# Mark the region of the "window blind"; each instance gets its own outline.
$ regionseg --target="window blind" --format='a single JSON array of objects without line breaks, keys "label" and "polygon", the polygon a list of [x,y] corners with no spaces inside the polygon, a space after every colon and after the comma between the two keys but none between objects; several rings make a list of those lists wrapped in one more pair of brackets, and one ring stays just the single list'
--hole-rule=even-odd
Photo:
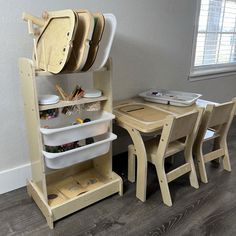
[{"label": "window blind", "polygon": [[236,0],[201,0],[200,12],[199,17],[198,28],[196,42],[195,58],[194,63],[194,68],[210,68],[213,66],[225,66],[236,65]]}]

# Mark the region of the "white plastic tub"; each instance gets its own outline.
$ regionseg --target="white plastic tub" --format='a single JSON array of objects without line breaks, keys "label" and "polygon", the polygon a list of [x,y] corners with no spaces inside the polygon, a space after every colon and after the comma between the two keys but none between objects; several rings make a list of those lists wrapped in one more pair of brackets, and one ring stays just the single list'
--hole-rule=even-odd
[{"label": "white plastic tub", "polygon": [[57,153],[51,153],[44,151],[43,152],[44,157],[46,166],[51,169],[59,169],[63,168],[82,162],[89,160],[107,153],[108,152],[110,147],[110,143],[118,137],[116,135],[112,133],[107,133],[109,134],[102,135],[98,137],[95,137],[95,142],[91,144],[87,145],[71,150],[65,152]]},{"label": "white plastic tub", "polygon": [[105,64],[109,56],[113,41],[116,29],[116,27],[117,23],[116,18],[113,14],[109,13],[105,13],[107,14],[103,14],[103,15],[105,19],[105,25],[102,37],[100,42],[99,47],[96,58],[93,64],[90,69],[90,70],[95,71],[101,69]]},{"label": "white plastic tub", "polygon": [[67,117],[63,115],[57,118],[46,121],[42,121],[40,125],[47,125],[51,128],[40,128],[43,138],[44,145],[51,146],[57,146],[91,137],[97,136],[106,133],[108,130],[109,124],[111,120],[116,117],[112,114],[107,112],[93,112],[90,114],[84,114],[83,119],[88,117],[92,120],[86,123],[73,125],[71,124],[76,120],[76,116]]},{"label": "white plastic tub", "polygon": [[175,91],[163,89],[151,89],[147,91],[139,94],[139,96],[144,98],[146,100],[152,102],[158,103],[167,104],[175,106],[189,106],[196,102],[197,99],[202,96],[201,94],[191,93],[187,92]]}]

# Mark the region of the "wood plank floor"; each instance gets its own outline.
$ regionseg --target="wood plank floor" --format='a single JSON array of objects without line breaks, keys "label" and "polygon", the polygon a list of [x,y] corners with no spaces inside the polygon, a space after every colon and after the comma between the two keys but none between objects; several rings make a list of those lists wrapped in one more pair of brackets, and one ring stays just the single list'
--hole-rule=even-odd
[{"label": "wood plank floor", "polygon": [[56,222],[54,231],[49,229],[43,216],[35,204],[28,196],[25,187],[0,196],[0,236],[13,235],[59,235],[63,236],[72,235],[106,235],[110,236],[121,235],[172,235],[176,236],[181,235],[236,235],[236,126],[236,120],[235,118],[230,130],[228,140],[232,166],[232,172],[229,173],[219,168],[212,167],[209,163],[207,170],[209,178],[209,184],[200,184],[200,188],[196,190],[189,185],[187,176],[182,177],[170,184],[170,188],[173,199],[173,207],[165,207],[161,201],[160,191],[154,167],[150,165],[148,175],[148,196],[147,200],[144,204],[135,197],[135,184],[132,184],[127,181],[127,160],[126,155],[122,155],[114,157],[114,162],[115,170],[124,178],[124,196],[121,197],[117,194],[110,197],[60,220]]}]

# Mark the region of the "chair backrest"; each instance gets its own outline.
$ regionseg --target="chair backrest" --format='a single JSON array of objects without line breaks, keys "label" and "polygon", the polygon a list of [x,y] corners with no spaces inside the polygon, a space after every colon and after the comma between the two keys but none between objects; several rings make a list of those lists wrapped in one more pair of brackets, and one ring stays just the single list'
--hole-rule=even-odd
[{"label": "chair backrest", "polygon": [[169,143],[178,140],[182,138],[186,138],[185,145],[189,147],[190,147],[191,150],[195,138],[197,133],[201,118],[203,112],[204,111],[201,109],[196,110],[183,115],[176,117],[172,116],[168,116],[164,125],[161,136],[160,141],[163,145],[159,145],[159,147],[157,151],[160,155],[164,155],[167,150]]},{"label": "chair backrest", "polygon": [[196,111],[189,114],[188,114],[175,118],[173,123],[172,125],[172,129],[170,135],[169,142],[171,142],[179,139],[184,137],[188,137],[189,135],[193,133],[194,128],[197,121],[197,120],[199,113],[200,112]]},{"label": "chair backrest", "polygon": [[209,110],[211,113],[210,120],[209,118],[208,124],[208,128],[213,127],[220,125],[222,125],[228,123],[230,120],[232,111],[234,107],[234,102],[230,102],[226,103],[218,105],[207,105],[206,111],[207,110]]},{"label": "chair backrest", "polygon": [[223,136],[227,135],[228,131],[233,119],[235,113],[236,107],[236,98],[234,98],[233,101],[228,102],[220,104],[208,104],[203,115],[203,119],[200,127],[198,136],[197,140],[198,142],[204,139],[205,134],[207,130],[207,129],[212,128],[221,136]]}]

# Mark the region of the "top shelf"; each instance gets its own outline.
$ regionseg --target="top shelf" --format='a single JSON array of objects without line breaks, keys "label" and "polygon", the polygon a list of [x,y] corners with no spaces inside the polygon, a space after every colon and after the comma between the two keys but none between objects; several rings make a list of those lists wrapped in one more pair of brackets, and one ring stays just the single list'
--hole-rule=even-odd
[{"label": "top shelf", "polygon": [[51,73],[51,72],[40,70],[35,70],[35,76],[52,76],[64,74],[65,74],[81,73],[82,74],[92,72],[99,72],[108,71],[108,68],[104,66],[104,68],[103,66],[100,70],[96,71],[90,71],[82,72],[84,71],[76,72],[64,72],[56,74]]}]

